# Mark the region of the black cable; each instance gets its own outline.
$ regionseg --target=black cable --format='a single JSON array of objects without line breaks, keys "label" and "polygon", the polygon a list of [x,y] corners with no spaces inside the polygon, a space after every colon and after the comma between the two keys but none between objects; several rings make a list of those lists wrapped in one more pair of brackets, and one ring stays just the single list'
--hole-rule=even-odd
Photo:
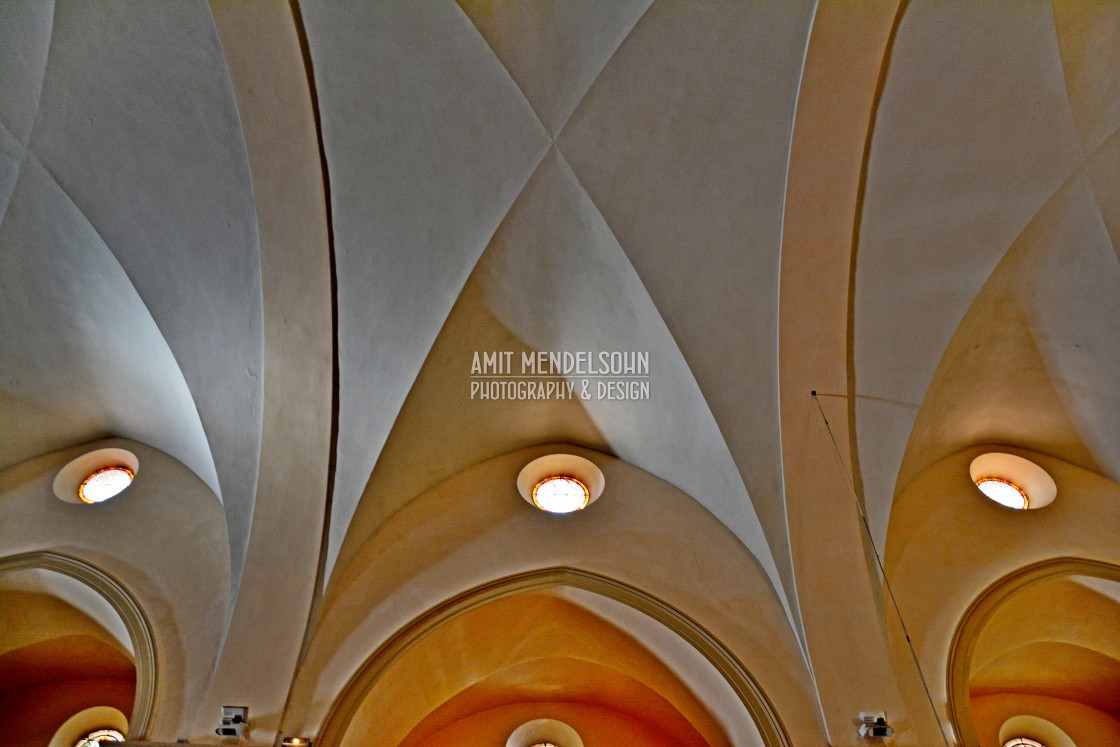
[{"label": "black cable", "polygon": [[844,461],[828,420],[819,401],[815,389],[811,394],[828,432],[834,450],[847,481],[859,515],[886,589],[903,632],[917,672],[943,741],[946,747],[951,747],[938,712],[930,691],[895,595],[891,586],[880,555],[875,546],[874,539],[867,517],[851,476]]}]

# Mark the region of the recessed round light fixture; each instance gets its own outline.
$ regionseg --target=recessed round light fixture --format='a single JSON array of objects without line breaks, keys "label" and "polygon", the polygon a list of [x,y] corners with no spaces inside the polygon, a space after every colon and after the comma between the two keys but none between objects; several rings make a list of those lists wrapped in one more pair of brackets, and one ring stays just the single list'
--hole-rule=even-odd
[{"label": "recessed round light fixture", "polygon": [[1006,507],[1021,510],[1041,508],[1052,503],[1056,496],[1056,485],[1048,473],[1035,463],[1013,454],[990,452],[975,458],[970,465],[970,476],[979,490],[990,499]]},{"label": "recessed round light fixture", "polygon": [[506,742],[505,747],[584,747],[584,743],[577,732],[566,723],[552,719],[543,718],[534,720],[524,723],[512,732]]},{"label": "recessed round light fixture", "polygon": [[87,452],[73,459],[58,471],[53,482],[53,489],[56,496],[66,502],[80,504],[94,504],[103,502],[117,495],[130,485],[139,471],[139,461],[135,454],[123,448],[102,448]]},{"label": "recessed round light fixture", "polygon": [[111,742],[115,743],[124,742],[126,737],[121,732],[110,728],[106,728],[93,731],[82,737],[75,745],[75,747],[97,747],[102,744]]},{"label": "recessed round light fixture", "polygon": [[556,475],[544,478],[535,485],[532,492],[533,503],[542,510],[553,513],[567,513],[585,508],[589,504],[590,493],[586,485],[576,478],[564,475]]},{"label": "recessed round light fixture", "polygon": [[134,473],[125,466],[109,466],[97,470],[83,480],[78,489],[78,496],[82,502],[91,504],[105,501],[117,495],[130,485],[134,478]]},{"label": "recessed round light fixture", "polygon": [[587,507],[601,495],[605,482],[603,474],[594,463],[584,458],[570,454],[551,454],[534,460],[525,466],[518,475],[517,484],[521,495],[530,503],[539,509],[551,513],[571,513]]},{"label": "recessed round light fixture", "polygon": [[109,706],[94,706],[82,710],[70,716],[57,729],[48,743],[53,747],[106,747],[112,744],[124,742],[129,729],[127,718],[121,711]]},{"label": "recessed round light fixture", "polygon": [[987,496],[994,501],[1010,508],[1019,509],[1029,509],[1029,500],[1024,490],[1011,481],[997,477],[989,476],[976,480],[977,487]]},{"label": "recessed round light fixture", "polygon": [[1054,723],[1040,717],[1025,714],[1013,716],[1005,721],[999,728],[997,744],[1001,747],[1075,747],[1075,743],[1068,734]]}]

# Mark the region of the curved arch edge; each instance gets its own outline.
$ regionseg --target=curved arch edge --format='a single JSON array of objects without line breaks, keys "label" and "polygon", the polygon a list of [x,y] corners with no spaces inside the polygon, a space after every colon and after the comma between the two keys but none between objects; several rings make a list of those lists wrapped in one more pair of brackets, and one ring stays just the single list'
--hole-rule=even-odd
[{"label": "curved arch edge", "polygon": [[968,607],[955,629],[950,646],[946,672],[947,714],[955,735],[960,743],[966,747],[978,744],[968,692],[968,680],[972,657],[980,633],[999,607],[1011,597],[1029,586],[1042,581],[1069,575],[1086,575],[1104,578],[1120,582],[1120,565],[1098,560],[1072,557],[1059,557],[1041,561],[1019,568],[998,579],[983,590]]},{"label": "curved arch edge", "polygon": [[455,595],[418,616],[400,629],[374,651],[351,677],[328,712],[316,741],[326,747],[340,744],[347,727],[355,715],[364,697],[388,669],[411,647],[446,623],[489,602],[526,592],[560,586],[566,586],[591,592],[624,604],[647,615],[663,625],[687,642],[711,663],[732,688],[753,720],[767,747],[793,747],[792,742],[772,703],[746,668],[716,637],[683,612],[640,589],[604,575],[569,567],[551,567],[515,574],[479,585]]},{"label": "curved arch edge", "polygon": [[19,570],[34,569],[53,571],[77,580],[99,593],[120,616],[126,627],[135,652],[137,679],[136,693],[128,733],[129,740],[142,739],[150,727],[155,705],[155,688],[158,671],[154,637],[149,619],[133,595],[116,579],[102,570],[76,557],[48,551],[37,551],[0,558],[0,573]]}]

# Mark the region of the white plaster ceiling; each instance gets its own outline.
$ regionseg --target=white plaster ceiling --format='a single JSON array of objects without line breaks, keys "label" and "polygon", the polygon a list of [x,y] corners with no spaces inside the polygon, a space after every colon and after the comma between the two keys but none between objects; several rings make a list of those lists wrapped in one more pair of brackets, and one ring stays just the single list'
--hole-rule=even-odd
[{"label": "white plaster ceiling", "polygon": [[[1120,292],[1114,284],[1115,252],[1099,211],[1116,202],[1114,184],[1087,176],[1102,129],[1113,132],[1120,121],[1110,111],[1094,112],[1087,136],[1080,134],[1076,118],[1088,116],[1068,84],[1062,18],[1048,2],[951,5],[933,2],[912,2],[900,24],[872,141],[855,277],[855,368],[860,468],[880,548],[896,488],[903,457],[918,411],[954,333],[1008,251],[1032,252],[1039,284],[1016,287],[1015,304],[1029,308],[1028,333],[1040,351],[1047,374],[1079,433],[1098,455],[1117,453],[1105,443],[1115,438],[1100,431],[1077,392],[1086,386],[1096,392],[1093,408],[1114,406],[1102,378],[1116,378],[1104,347],[1094,344],[1092,362],[1069,350],[1071,333],[1101,341],[1114,337],[1115,314],[1106,307]],[[991,359],[985,375],[1005,381],[1020,361]],[[1007,304],[1000,304],[980,324],[1016,327]],[[1008,441],[1030,446],[1018,433],[1001,433]],[[1116,34],[1105,26],[1095,35],[1102,43]],[[953,448],[909,469],[910,476]],[[1076,291],[1086,280],[1097,288]],[[1077,72],[1078,55],[1069,64]]]},{"label": "white plaster ceiling", "polygon": [[[664,393],[647,408],[602,406],[590,414],[613,451],[682,487],[729,525],[764,564],[787,609],[793,584],[784,532],[776,421],[776,303],[785,168],[801,57],[812,5],[744,7],[613,5],[585,14],[567,3],[516,7],[508,17],[499,7],[432,3],[404,14],[395,6],[309,4],[304,10],[320,101],[331,184],[339,277],[340,431],[328,566],[332,565],[362,490],[427,351],[484,248],[494,239],[503,249],[488,277],[489,302],[499,320],[532,350],[634,349],[652,352],[654,385]],[[660,53],[669,44],[681,52],[672,59]]]},{"label": "white plaster ceiling", "polygon": [[[66,549],[112,567],[180,629],[165,635],[190,686],[165,709],[153,737],[211,739],[215,705],[243,694],[272,736],[283,723],[313,729],[361,659],[398,626],[470,584],[544,563],[586,564],[657,587],[725,636],[764,674],[802,738],[822,728],[833,745],[850,744],[850,695],[913,709],[899,745],[930,743],[908,662],[859,671],[852,636],[870,629],[877,653],[889,650],[893,622],[870,554],[886,555],[926,664],[935,671],[954,615],[995,576],[1057,552],[1106,554],[1114,482],[1120,475],[1120,186],[1119,10],[1097,1],[904,2],[876,33],[842,34],[843,0],[542,2],[309,2],[269,5],[271,27],[254,27],[252,4],[194,0],[89,3],[2,2],[0,10],[0,494],[11,550]],[[469,355],[483,349],[649,351],[651,402],[481,403],[468,401]],[[622,500],[595,507],[633,547],[562,545],[501,484],[514,456],[562,443],[614,465]],[[1013,519],[973,500],[953,466],[982,443],[1038,453],[1078,487],[1031,521],[1046,538],[989,560],[982,548]],[[41,521],[73,509],[37,492],[63,457],[112,436],[146,449],[133,497],[100,520],[138,543],[96,549],[72,514],[59,526]],[[826,139],[836,108],[825,81],[867,97],[870,114],[853,113],[836,135],[864,159],[791,173],[790,158]],[[782,370],[800,370],[797,386],[835,388],[829,427],[785,419],[808,394],[778,386]],[[837,275],[835,299],[783,280],[817,255]],[[641,566],[666,531],[704,530],[711,548],[682,537],[671,558]],[[828,586],[842,567],[859,594],[805,599],[798,588]],[[836,245],[789,246],[787,238],[826,225],[843,239]],[[848,502],[842,527],[814,517],[814,501]],[[246,672],[258,645],[273,651],[258,689]],[[527,526],[542,545],[513,558],[501,555]],[[857,670],[870,683],[843,694],[831,676]],[[1090,507],[1101,524],[1079,535],[1077,506]],[[705,599],[688,591],[718,578],[731,587]],[[810,654],[840,662],[818,684]],[[872,539],[865,545],[854,506],[867,505]],[[977,560],[964,574],[949,555],[936,541]],[[456,504],[470,474],[482,481],[481,494]],[[296,99],[283,131],[270,105]],[[791,499],[789,469],[812,475]],[[950,494],[929,511],[935,476]],[[176,549],[148,565],[144,555],[166,544]],[[182,497],[149,481],[167,474]],[[850,45],[882,45],[859,59]]]},{"label": "white plaster ceiling", "polygon": [[5,146],[2,206],[5,347],[3,417],[23,434],[18,443],[4,446],[3,465],[102,436],[119,435],[149,442],[191,467],[226,505],[234,587],[240,577],[254,499],[260,437],[261,293],[254,205],[237,108],[209,9],[204,3],[182,1],[166,4],[11,3],[0,8],[0,45],[22,75],[8,75],[1,113]]},{"label": "white plaster ceiling", "polygon": [[527,102],[454,2],[424,3],[402,14],[394,4],[310,4],[304,10],[318,84],[325,148],[330,169],[335,248],[338,269],[340,408],[338,455],[328,561],[332,565],[363,487],[423,359],[484,246],[546,149],[549,141]]}]

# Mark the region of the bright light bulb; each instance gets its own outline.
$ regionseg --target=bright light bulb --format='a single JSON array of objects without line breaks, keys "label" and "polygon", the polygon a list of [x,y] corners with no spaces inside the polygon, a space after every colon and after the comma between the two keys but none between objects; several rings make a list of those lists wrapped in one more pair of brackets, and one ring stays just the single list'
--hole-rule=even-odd
[{"label": "bright light bulb", "polygon": [[569,476],[550,476],[537,483],[532,492],[533,503],[542,510],[553,513],[567,513],[579,510],[587,506],[590,500],[590,493],[588,489],[581,481]]},{"label": "bright light bulb", "polygon": [[1029,504],[1026,493],[1018,486],[1007,480],[995,477],[984,477],[976,481],[976,485],[987,497],[1004,506],[1015,509],[1027,509]]},{"label": "bright light bulb", "polygon": [[81,484],[78,490],[79,498],[84,502],[90,504],[99,503],[114,497],[130,485],[134,477],[133,472],[125,467],[117,466],[103,468],[88,476]]},{"label": "bright light bulb", "polygon": [[124,735],[120,732],[114,729],[99,729],[79,739],[74,747],[99,747],[106,743],[115,743],[125,741]]}]

